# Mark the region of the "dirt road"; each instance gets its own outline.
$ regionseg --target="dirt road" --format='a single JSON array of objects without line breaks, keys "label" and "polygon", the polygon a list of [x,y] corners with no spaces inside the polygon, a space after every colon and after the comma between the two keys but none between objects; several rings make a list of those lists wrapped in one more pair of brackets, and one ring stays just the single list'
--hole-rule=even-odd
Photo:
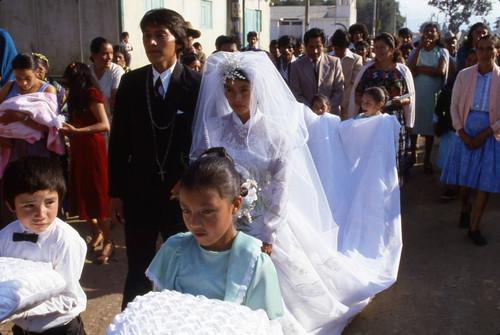
[{"label": "dirt road", "polygon": [[460,207],[458,199],[442,204],[438,200],[443,190],[439,182],[440,171],[431,176],[422,173],[422,166],[415,166],[412,171],[412,178],[401,192],[403,236],[403,250],[398,279],[392,287],[376,296],[373,300],[352,322],[344,331],[344,335],[394,334],[485,335],[500,335],[500,195],[491,195],[481,223],[481,230],[490,243],[483,247],[476,247],[466,236],[466,231],[458,226]]},{"label": "dirt road", "polygon": [[[476,247],[466,237],[466,231],[458,227],[459,204],[457,200],[446,203],[438,202],[443,187],[439,184],[439,170],[431,176],[423,174],[421,164],[413,167],[411,180],[402,190],[401,196],[404,245],[398,281],[390,288],[376,296],[370,304],[358,315],[344,331],[343,335],[374,334],[378,335],[393,334],[465,334],[474,334],[496,335],[500,333],[500,195],[492,195],[482,221],[482,230],[490,243],[484,247]],[[103,334],[115,315],[120,312],[121,296],[126,268],[126,260],[122,229],[114,228],[112,233],[117,245],[117,250],[109,265],[98,266],[89,262],[97,255],[89,255],[81,282],[88,296],[87,310],[82,314],[87,334]],[[72,223],[85,236],[89,233],[84,223]],[[0,325],[0,334],[11,334],[9,324]]]}]

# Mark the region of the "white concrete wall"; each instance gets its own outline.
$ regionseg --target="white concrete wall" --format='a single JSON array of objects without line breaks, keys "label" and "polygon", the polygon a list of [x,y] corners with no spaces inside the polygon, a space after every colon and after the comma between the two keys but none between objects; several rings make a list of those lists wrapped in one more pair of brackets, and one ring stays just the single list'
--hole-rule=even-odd
[{"label": "white concrete wall", "polygon": [[117,14],[122,16],[122,30],[129,32],[129,42],[132,43],[134,49],[132,53],[131,68],[134,69],[139,67],[148,63],[142,42],[142,33],[139,25],[141,20],[145,13],[143,1],[131,0],[122,0],[122,13]]},{"label": "white concrete wall", "polygon": [[262,30],[260,34],[260,48],[269,51],[269,45],[271,40],[270,35],[271,26],[270,13],[270,4],[269,6],[270,1],[264,0],[260,0],[259,3],[260,8],[258,9],[262,10]]},{"label": "white concrete wall", "polygon": [[[261,10],[261,30],[258,34],[259,38],[258,44],[258,48],[268,51],[269,49],[271,24],[270,13],[270,0],[246,0],[245,3],[246,8],[251,9],[257,10]],[[242,47],[246,46],[247,42],[246,41],[246,36],[244,36],[244,41],[242,41]]]},{"label": "white concrete wall", "polygon": [[334,24],[339,21],[329,18],[327,19],[323,19],[315,21],[312,22],[311,27],[311,28],[316,27],[323,29],[327,38],[327,42],[329,40],[330,36],[332,36],[335,30],[336,30],[340,27]]},{"label": "white concrete wall", "polygon": [[[338,24],[342,24],[347,28],[351,25],[356,22],[356,0],[348,0],[345,5],[341,5],[341,0],[337,0],[338,4],[336,8],[329,8],[325,7],[325,15],[328,11],[330,17],[326,18],[311,17],[310,22],[310,28],[319,28],[324,30],[327,36],[327,40],[338,29],[344,29]],[[276,18],[271,21],[270,39],[276,39],[284,35],[292,35],[298,38],[298,34],[290,33],[290,31],[295,31],[295,29],[287,26],[279,26],[279,20]],[[278,13],[282,13],[284,17],[293,18],[297,10],[291,8],[289,16],[283,13],[283,7],[280,7]],[[301,39],[305,31],[305,25],[303,21],[303,15],[297,18],[302,20],[302,30]]]},{"label": "white concrete wall", "polygon": [[354,0],[351,1],[350,9],[349,22],[349,26],[355,23],[356,23],[357,13],[356,5],[356,1]]},{"label": "white concrete wall", "polygon": [[270,22],[270,40],[274,39],[278,39],[280,35],[280,30],[279,21],[277,20],[273,20],[271,21]]},{"label": "white concrete wall", "polygon": [[[194,41],[201,43],[204,51],[208,57],[215,49],[215,39],[220,35],[226,34],[226,17],[227,13],[226,6],[226,0],[214,0],[212,9],[213,11],[213,25],[212,29],[200,29],[200,0],[165,0],[164,3],[165,8],[171,9],[183,16],[186,21],[190,21],[194,28],[201,31],[201,37]],[[145,14],[143,2],[135,0],[123,0],[123,26],[124,30],[129,32],[131,41],[134,47],[133,57],[131,67],[136,68],[145,65],[149,63],[142,44],[142,33],[139,26],[140,21]]]},{"label": "white concrete wall", "polygon": [[[134,47],[134,51],[132,55],[132,68],[136,68],[148,63],[142,44],[142,33],[139,26],[140,21],[145,13],[143,0],[31,0],[5,0],[0,2],[0,28],[6,29],[10,33],[19,52],[39,52],[46,55],[51,65],[50,74],[54,76],[60,76],[68,64],[74,61],[90,62],[90,41],[97,36],[102,36],[108,39],[114,44],[119,43],[120,39],[119,19],[121,14],[123,31],[128,31],[130,35],[130,41]],[[213,0],[213,29],[200,29],[200,0],[164,0],[165,7],[176,11],[193,24],[194,28],[201,30],[202,34],[200,38],[196,40],[202,44],[204,51],[208,57],[215,49],[215,40],[218,36],[227,34],[227,0]],[[246,0],[247,8],[258,9],[262,10],[262,31],[260,35],[260,47],[267,50],[269,45],[270,17],[269,0]],[[122,7],[122,13],[120,13],[118,6],[121,1]]]},{"label": "white concrete wall", "polygon": [[220,35],[225,35],[227,30],[227,0],[214,0],[212,6],[213,24],[212,29],[200,29],[200,17],[201,13],[200,4],[200,0],[186,0],[182,1],[176,0],[165,0],[165,7],[176,11],[183,16],[186,21],[190,21],[194,28],[201,31],[201,37],[194,41],[201,43],[204,51],[208,57],[215,49],[215,40]]},{"label": "white concrete wall", "polygon": [[[336,25],[336,23],[340,23],[344,25],[348,28],[350,25],[349,18],[339,18],[335,19],[331,18],[323,18],[319,19],[311,19],[310,28],[318,28],[323,29],[328,40],[333,34],[337,29],[343,29],[341,25]],[[298,26],[279,26],[279,21],[274,20],[271,22],[270,39],[277,39],[281,36],[286,35],[291,35],[297,38],[300,37],[292,32],[296,31]],[[305,29],[304,22],[302,22],[300,40],[302,40],[305,32],[304,29]]]},{"label": "white concrete wall", "polygon": [[119,34],[117,1],[93,0],[78,1],[56,0],[11,0],[0,2],[0,27],[8,31],[12,37],[18,52],[38,52],[46,55],[50,63],[50,76],[60,76],[68,64],[74,61],[82,61],[89,64],[90,48],[90,41],[97,36],[102,36],[114,42],[118,42]]},{"label": "white concrete wall", "polygon": [[337,18],[349,18],[351,12],[351,8],[348,6],[338,6],[337,9]]}]

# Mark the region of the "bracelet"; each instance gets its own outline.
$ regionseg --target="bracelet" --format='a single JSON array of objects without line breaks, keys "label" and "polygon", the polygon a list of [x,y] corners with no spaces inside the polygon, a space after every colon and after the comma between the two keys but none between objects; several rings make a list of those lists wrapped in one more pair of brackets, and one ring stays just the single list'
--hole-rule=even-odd
[{"label": "bracelet", "polygon": [[91,133],[91,129],[89,125],[87,128],[89,133]]}]

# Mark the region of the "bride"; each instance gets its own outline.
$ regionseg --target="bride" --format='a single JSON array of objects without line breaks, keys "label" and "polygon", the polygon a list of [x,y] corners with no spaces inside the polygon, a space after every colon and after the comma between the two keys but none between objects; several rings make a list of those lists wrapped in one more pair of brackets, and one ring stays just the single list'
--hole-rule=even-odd
[{"label": "bride", "polygon": [[[356,313],[360,311],[376,293],[390,286],[396,279],[401,249],[401,238],[394,138],[386,135],[388,129],[396,134],[395,123],[388,115],[340,124],[334,118],[322,119],[296,100],[266,54],[262,52],[229,53],[219,52],[209,57],[203,77],[193,127],[193,143],[190,157],[195,158],[210,147],[224,147],[234,160],[241,174],[258,185],[258,199],[252,207],[251,224],[238,227],[263,241],[262,251],[270,254],[277,270],[286,312],[282,324],[285,334],[339,334]],[[371,148],[372,143],[379,143],[377,148]]]}]

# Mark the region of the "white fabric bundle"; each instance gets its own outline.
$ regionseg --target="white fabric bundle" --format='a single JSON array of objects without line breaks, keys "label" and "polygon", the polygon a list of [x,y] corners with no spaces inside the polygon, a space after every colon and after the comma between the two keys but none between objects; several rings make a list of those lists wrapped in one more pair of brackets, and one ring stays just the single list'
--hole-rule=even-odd
[{"label": "white fabric bundle", "polygon": [[115,316],[113,323],[107,328],[106,335],[159,335],[174,334],[178,335],[185,334],[210,335],[214,334],[221,335],[254,335],[271,334],[270,322],[264,310],[253,311],[248,307],[230,302],[207,298],[203,296],[196,296],[168,290],[164,290],[160,292],[152,292],[134,299],[121,314]]},{"label": "white fabric bundle", "polygon": [[57,295],[65,288],[66,284],[65,280],[53,269],[50,263],[37,262],[16,258],[0,257],[0,322],[7,320],[10,316],[24,312]]}]

